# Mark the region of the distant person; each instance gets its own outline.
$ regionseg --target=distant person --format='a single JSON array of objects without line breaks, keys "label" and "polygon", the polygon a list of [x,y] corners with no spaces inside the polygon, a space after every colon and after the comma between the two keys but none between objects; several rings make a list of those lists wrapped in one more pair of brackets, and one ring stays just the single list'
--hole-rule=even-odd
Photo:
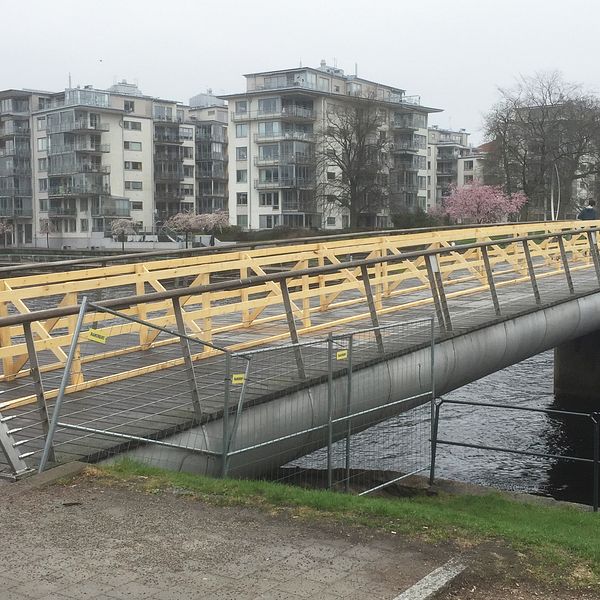
[{"label": "distant person", "polygon": [[594,200],[590,200],[585,208],[582,209],[577,217],[578,220],[597,220],[597,212],[595,207],[596,203]]}]

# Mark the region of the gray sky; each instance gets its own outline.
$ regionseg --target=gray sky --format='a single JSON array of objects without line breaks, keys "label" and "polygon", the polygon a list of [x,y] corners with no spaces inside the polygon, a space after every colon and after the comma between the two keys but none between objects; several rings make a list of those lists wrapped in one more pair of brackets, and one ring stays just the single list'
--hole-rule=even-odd
[{"label": "gray sky", "polygon": [[497,97],[497,86],[510,86],[518,75],[558,69],[567,80],[581,83],[594,91],[600,90],[600,1],[591,0],[318,0],[229,2],[130,0],[77,1],[73,0],[0,0],[4,60],[0,66],[0,89],[29,87],[57,91],[67,86],[69,71],[74,84],[108,87],[117,79],[136,80],[144,93],[187,102],[189,97],[210,87],[218,94],[244,90],[243,73],[299,66],[317,66],[322,58],[352,73],[357,62],[359,76],[406,89],[409,94],[420,94],[423,104],[445,109],[432,123],[472,131],[475,143],[481,140],[481,118]]}]

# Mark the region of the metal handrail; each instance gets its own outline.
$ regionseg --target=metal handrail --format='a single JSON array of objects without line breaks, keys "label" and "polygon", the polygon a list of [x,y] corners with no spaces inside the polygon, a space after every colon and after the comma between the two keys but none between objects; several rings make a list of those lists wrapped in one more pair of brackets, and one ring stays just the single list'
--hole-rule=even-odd
[{"label": "metal handrail", "polygon": [[[541,240],[585,233],[600,232],[600,227],[588,227],[590,228],[572,229],[557,232],[509,237],[484,242],[480,242],[408,252],[393,255],[348,261],[327,265],[231,280],[211,284],[195,286],[107,300],[96,303],[99,307],[116,309],[188,296],[220,291],[230,291],[247,287],[253,287],[269,282],[278,282],[302,277],[333,273],[345,270],[382,264],[391,264],[422,257],[434,256],[475,249],[485,248],[501,244]],[[9,326],[74,315],[79,312],[79,305],[75,305],[42,310],[24,314],[12,315],[0,318],[0,327]]]}]

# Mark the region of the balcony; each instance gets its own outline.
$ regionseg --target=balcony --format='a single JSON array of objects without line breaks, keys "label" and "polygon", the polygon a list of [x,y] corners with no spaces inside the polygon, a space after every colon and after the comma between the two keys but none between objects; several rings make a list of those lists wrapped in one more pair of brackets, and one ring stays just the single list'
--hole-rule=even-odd
[{"label": "balcony", "polygon": [[59,217],[72,218],[77,216],[77,211],[76,207],[52,206],[48,206],[48,217]]},{"label": "balcony", "polygon": [[435,172],[437,176],[455,176],[457,173],[457,168],[445,167],[447,168],[439,169]]},{"label": "balcony", "polygon": [[31,152],[29,148],[18,148],[10,147],[6,148],[0,149],[0,157],[14,156],[24,158],[30,158]]},{"label": "balcony", "polygon": [[58,186],[49,186],[48,193],[49,197],[72,197],[79,196],[102,195],[110,195],[110,185],[92,185],[78,186],[60,185]]},{"label": "balcony", "polygon": [[0,138],[18,136],[29,136],[31,133],[28,122],[23,125],[17,125],[13,123],[5,123],[4,127],[0,127]]},{"label": "balcony", "polygon": [[[0,201],[0,217],[7,218],[13,218],[18,217],[29,218],[33,216],[32,202],[31,198],[24,198],[17,203],[21,205],[16,205],[10,202],[6,205]],[[0,192],[0,199],[2,196],[2,192]]]},{"label": "balcony", "polygon": [[284,106],[274,111],[254,111],[243,113],[232,113],[232,120],[235,122],[266,119],[279,119],[297,121],[312,121],[316,119],[316,114],[314,110],[292,105],[293,106]]},{"label": "balcony", "polygon": [[182,144],[185,140],[180,136],[178,132],[176,133],[164,133],[155,131],[154,136],[154,142],[158,144],[178,144],[176,145]]},{"label": "balcony", "polygon": [[315,160],[314,155],[302,153],[295,153],[297,154],[280,155],[270,158],[266,158],[254,157],[254,166],[260,166],[286,165],[299,164],[310,164]]},{"label": "balcony", "polygon": [[85,119],[79,119],[77,120],[64,122],[54,123],[50,120],[47,124],[47,128],[46,130],[48,134],[71,132],[108,132],[110,129],[110,124],[105,122],[91,122]]},{"label": "balcony", "polygon": [[130,211],[131,211],[129,199],[123,198],[103,198],[98,202],[92,202],[92,217],[130,217]]},{"label": "balcony", "polygon": [[420,150],[425,149],[423,145],[418,143],[415,141],[401,140],[403,141],[397,141],[390,143],[389,148],[391,153],[417,152]]},{"label": "balcony", "polygon": [[415,130],[419,129],[426,128],[427,124],[427,120],[425,116],[421,115],[404,115],[404,116],[392,118],[390,121],[390,127],[394,129],[401,130]]},{"label": "balcony", "polygon": [[399,194],[417,194],[419,190],[418,185],[408,185],[400,184],[398,185],[392,185],[391,188],[392,193]]},{"label": "balcony", "polygon": [[23,166],[19,165],[4,170],[0,169],[0,177],[15,177],[24,176],[31,177],[31,169],[30,165]]},{"label": "balcony", "polygon": [[51,162],[48,167],[48,175],[69,175],[83,173],[110,174],[110,166],[83,163],[72,165],[53,165]]},{"label": "balcony", "polygon": [[293,140],[311,142],[315,140],[315,134],[301,131],[285,131],[283,132],[258,133],[254,134],[254,139],[256,143],[265,142],[270,142],[282,140]]},{"label": "balcony", "polygon": [[314,187],[316,183],[315,178],[286,178],[273,181],[266,181],[254,180],[254,186],[256,190],[265,190],[285,188],[289,188],[310,189]]},{"label": "balcony", "polygon": [[166,181],[164,182],[173,181],[178,182],[184,179],[183,169],[179,170],[160,170],[155,167],[154,177],[155,181]]},{"label": "balcony", "polygon": [[64,154],[74,152],[81,152],[98,154],[101,153],[106,153],[110,152],[110,144],[94,144],[87,142],[81,142],[76,144],[64,145],[50,145],[48,149],[48,155]]}]

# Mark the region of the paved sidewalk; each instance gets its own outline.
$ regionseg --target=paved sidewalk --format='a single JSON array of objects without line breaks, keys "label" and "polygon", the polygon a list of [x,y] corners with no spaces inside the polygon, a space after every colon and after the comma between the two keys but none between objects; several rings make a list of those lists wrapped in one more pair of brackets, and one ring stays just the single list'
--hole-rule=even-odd
[{"label": "paved sidewalk", "polygon": [[253,509],[210,506],[173,493],[145,494],[120,487],[104,487],[94,480],[82,478],[67,487],[53,486],[40,490],[26,490],[20,495],[6,494],[9,485],[0,486],[0,518],[2,541],[0,545],[0,599],[6,600],[51,599],[56,600],[89,598],[187,600],[197,599],[232,600],[281,600],[307,598],[322,600],[347,599],[391,599],[450,558],[444,549],[408,543],[397,536],[360,528],[310,522],[284,514],[272,515]]}]

